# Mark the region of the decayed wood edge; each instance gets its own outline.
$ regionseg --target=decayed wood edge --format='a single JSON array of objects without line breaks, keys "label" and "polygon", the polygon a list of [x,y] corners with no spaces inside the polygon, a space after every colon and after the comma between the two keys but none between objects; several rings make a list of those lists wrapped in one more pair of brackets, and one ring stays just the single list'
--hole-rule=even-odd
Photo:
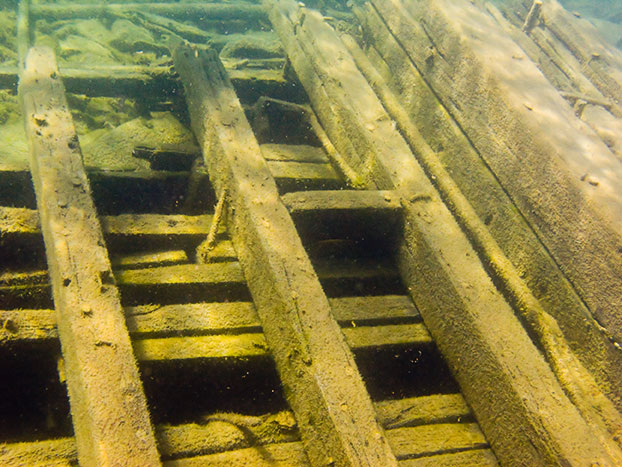
[{"label": "decayed wood edge", "polygon": [[[514,205],[494,179],[466,138],[447,113],[377,14],[368,4],[364,10],[357,9],[357,14],[374,49],[367,51],[374,58],[375,50],[394,67],[391,75],[395,77],[395,87],[403,86],[406,93],[416,88],[416,101],[409,110],[410,116],[402,117],[403,110],[394,110],[395,103],[382,79],[374,76],[375,70],[365,70],[366,66],[356,57],[357,63],[393,117],[412,147],[422,146],[411,141],[417,138],[417,132],[410,130],[411,124],[424,125],[426,130],[434,131],[435,143],[444,147],[454,146],[450,152],[436,154],[438,158],[451,169],[452,177],[461,190],[483,219],[489,214],[487,228],[506,255],[523,273],[523,279],[533,291],[538,291],[538,298],[543,308],[556,319],[577,356],[595,376],[602,389],[615,400],[615,394],[622,394],[622,354],[600,329],[574,290]],[[414,151],[428,173],[437,177],[437,185],[454,213],[461,207],[453,203],[447,197],[448,188],[437,170],[430,170],[430,156],[423,150]],[[443,116],[441,123],[436,122],[428,125],[429,113]],[[486,266],[495,263],[495,257],[489,253],[490,261],[483,261]],[[375,67],[384,67],[387,63],[379,62]],[[382,75],[386,76],[389,72],[387,67]],[[457,214],[459,222],[462,214]],[[528,38],[521,33],[520,37]],[[412,115],[418,112],[422,115]],[[546,293],[552,290],[556,293]]]},{"label": "decayed wood edge", "polygon": [[[607,412],[611,428],[622,423],[622,419],[609,399],[603,394],[604,390],[614,397],[620,393],[620,383],[622,355],[600,330],[596,322],[590,317],[589,312],[581,307],[570,316],[571,309],[564,307],[562,313],[549,306],[547,310],[536,298],[471,205],[439,161],[438,157],[426,142],[391,92],[355,43],[348,37],[343,37],[357,64],[383,102],[386,109],[398,123],[405,138],[410,144],[423,167],[434,180],[439,191],[480,255],[482,262],[533,336],[537,338],[556,376],[571,399],[585,415],[598,406],[596,418]],[[590,369],[600,377],[599,382],[606,387],[602,390],[579,358],[584,352],[590,357],[597,352],[596,363],[594,357],[582,359],[591,364]],[[561,327],[573,338],[568,344]],[[608,351],[609,358],[603,362],[603,353]],[[556,318],[562,321],[560,326]]]},{"label": "decayed wood edge", "polygon": [[[531,62],[512,60],[514,52],[522,56],[522,52],[499,28],[490,17],[465,2],[450,4],[438,0],[418,12],[412,2],[405,8],[399,3],[374,0],[373,4],[449,112],[469,137],[483,159],[494,172],[508,194],[525,217],[599,323],[615,341],[622,340],[622,318],[617,311],[622,303],[622,255],[609,253],[622,251],[620,232],[622,221],[621,210],[617,208],[622,202],[616,187],[622,177],[622,165],[585,123],[577,119],[565,102]],[[518,81],[512,82],[511,78],[519,73],[531,82],[533,91],[539,93],[531,100],[517,89]],[[435,60],[434,66],[426,65],[427,56],[421,52],[432,39],[446,59]],[[469,20],[459,24],[469,25],[472,35],[462,34],[457,26],[463,11],[469,11]],[[477,36],[483,28],[488,28],[497,37],[493,42],[488,36],[474,45],[473,35]],[[415,18],[420,16],[435,26],[425,31]],[[454,103],[468,92],[473,98],[457,107]],[[514,72],[499,71],[502,60]],[[500,60],[489,61],[490,53],[500,53]],[[481,53],[484,48],[499,48],[496,52]]]},{"label": "decayed wood edge", "polygon": [[[410,152],[384,112],[377,99],[330,28],[322,24],[316,13],[299,7],[293,2],[266,1],[271,20],[305,89],[318,116],[338,149],[354,159],[352,165],[360,168],[354,149],[359,142],[359,161],[367,161],[371,168],[363,166],[382,188],[391,189],[397,186],[405,192],[405,240],[400,257],[404,278],[432,334],[457,378],[493,446],[509,462],[517,457],[535,462],[564,462],[570,459],[580,462],[588,456],[611,462],[610,449],[617,456],[617,448],[594,434],[567,397],[509,307],[487,276],[467,240],[417,165],[400,157]],[[342,144],[344,121],[347,129],[358,141],[351,140]],[[508,438],[506,434],[518,429],[524,437]],[[571,427],[563,436],[559,427],[568,423]],[[492,322],[497,326],[494,335],[489,331]],[[585,443],[584,449],[576,450],[576,443]],[[369,160],[370,150],[375,152],[376,158]],[[541,408],[548,406],[545,416]]]},{"label": "decayed wood edge", "polygon": [[196,51],[187,46],[173,43],[171,47],[176,69],[182,78],[193,129],[202,147],[206,164],[216,191],[222,194],[225,189],[229,198],[227,218],[231,235],[262,323],[265,335],[285,389],[286,396],[297,418],[306,452],[312,464],[389,466],[397,464],[381,428],[376,421],[372,405],[345,339],[331,313],[329,304],[301,243],[293,223],[278,194],[277,188],[225,71],[217,56]]},{"label": "decayed wood edge", "polygon": [[52,51],[45,48],[34,48],[29,51],[19,89],[31,159],[31,168],[38,204],[55,302],[62,350],[66,365],[67,385],[80,462],[86,466],[123,464],[144,466],[160,464],[146,401],[122,312],[118,292],[112,280],[112,271],[84,169],[77,139]]},{"label": "decayed wood edge", "polygon": [[[260,324],[254,306],[249,302],[237,302],[221,303],[215,302],[166,305],[142,305],[125,308],[126,323],[129,331],[135,337],[184,334],[245,332],[260,331]],[[340,324],[354,326],[419,322],[421,317],[408,296],[390,295],[388,296],[350,297],[329,299],[334,317]],[[0,310],[0,342],[15,341],[26,341],[58,338],[54,310],[38,309],[29,310],[19,309],[17,310]],[[46,275],[42,282],[48,281]]]},{"label": "decayed wood edge", "polygon": [[[134,349],[137,359],[142,362],[149,361],[162,361],[256,357],[270,354],[264,336],[260,332],[230,335],[224,334],[214,334],[203,336],[169,337],[161,338],[142,338],[133,341]],[[420,347],[430,345],[432,341],[423,323],[390,325],[366,326],[342,329],[347,343],[352,350],[377,349],[407,347]]]},{"label": "decayed wood edge", "polygon": [[[208,455],[224,451],[246,448],[251,444],[255,447],[299,441],[299,436],[293,412],[283,411],[278,413],[251,417],[235,414],[206,414],[201,422],[174,426],[168,425],[156,425],[156,435],[162,458],[166,460]],[[470,423],[472,415],[461,394],[440,394],[404,399],[382,401],[374,404],[380,424],[387,428],[390,437],[399,419],[399,427],[420,427],[419,429],[396,432],[395,441],[402,444],[404,457],[420,456],[425,455],[425,445],[431,446],[429,441],[417,442],[423,429],[434,438],[435,424],[441,429],[439,435],[450,424],[459,428],[460,422]],[[11,466],[20,463],[25,465],[67,463],[75,461],[76,457],[75,443],[73,437],[46,441],[0,444],[0,463]],[[455,451],[458,446],[439,443],[432,450],[438,453]],[[472,441],[471,448],[485,443],[482,436],[472,432],[469,437]],[[244,436],[240,428],[246,428],[253,436]],[[494,465],[494,455],[488,454],[490,465]],[[246,420],[253,422],[243,426],[235,425]],[[472,425],[466,425],[466,431],[472,430]]]}]

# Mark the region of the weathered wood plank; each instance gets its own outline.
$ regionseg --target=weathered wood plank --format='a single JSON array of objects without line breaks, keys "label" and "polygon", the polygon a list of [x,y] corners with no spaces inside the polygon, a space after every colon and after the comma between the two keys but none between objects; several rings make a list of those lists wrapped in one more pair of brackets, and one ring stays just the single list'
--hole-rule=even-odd
[{"label": "weathered wood plank", "polygon": [[0,444],[0,464],[7,466],[32,465],[42,465],[58,467],[63,466],[69,466],[77,462],[77,454],[75,440],[74,438],[61,438],[52,440],[32,442]]},{"label": "weathered wood plank", "polygon": [[198,53],[179,44],[173,44],[174,64],[183,81],[193,128],[202,147],[213,185],[218,193],[229,198],[228,217],[229,228],[261,320],[266,338],[280,374],[289,402],[298,420],[306,451],[312,464],[357,465],[395,465],[396,461],[375,419],[372,406],[347,344],[335,320],[331,317],[329,304],[323,292],[286,209],[280,200],[275,183],[224,69],[215,56]]},{"label": "weathered wood plank", "polygon": [[133,341],[135,356],[141,361],[172,361],[177,360],[202,359],[239,358],[265,355],[269,352],[264,337],[260,332],[251,334],[219,335],[160,338],[150,338]]},{"label": "weathered wood plank", "polygon": [[30,152],[30,160],[51,277],[73,421],[80,462],[87,466],[119,464],[144,466],[160,464],[145,398],[124,320],[117,290],[112,280],[112,272],[84,168],[77,139],[52,51],[45,48],[34,48],[29,51],[19,88]]},{"label": "weathered wood plank", "polygon": [[132,254],[134,255],[114,256],[111,259],[111,264],[116,269],[133,269],[144,268],[161,267],[184,264],[189,262],[187,254],[184,250],[171,250],[166,251]]},{"label": "weathered wood plank", "polygon": [[[115,271],[115,277],[125,306],[156,302],[161,304],[182,303],[205,300],[209,297],[212,301],[225,300],[248,300],[248,293],[244,277],[237,261],[232,260],[208,264],[186,264],[156,267],[148,269],[120,269]],[[316,261],[315,267],[325,291],[332,297],[347,296],[356,293],[366,292],[373,295],[400,294],[404,289],[398,272],[394,264],[365,261],[349,261],[345,260]],[[16,298],[23,294],[29,294],[36,305],[5,305],[5,308],[31,306],[37,308],[48,299],[49,287],[45,280],[48,274],[44,271],[34,271],[21,275],[18,282],[15,275],[0,276],[6,282],[0,282],[0,296]]]},{"label": "weathered wood plank", "polygon": [[477,424],[473,423],[458,423],[454,424],[436,424],[394,429],[389,432],[389,440],[396,457],[401,460],[411,457],[420,457],[460,450],[489,448],[488,444]]},{"label": "weathered wood plank", "polygon": [[[175,426],[161,425],[156,427],[156,435],[160,452],[164,460],[205,455],[254,446],[255,447],[276,443],[284,443],[300,441],[296,422],[292,412],[283,411],[278,413],[258,416],[247,416],[229,413],[221,414],[207,414],[201,423],[193,423]],[[454,422],[461,417],[469,417],[470,413],[460,394],[448,394],[398,400],[389,400],[374,404],[381,424],[387,429],[390,437],[397,417],[406,425],[433,424]],[[66,465],[76,461],[76,452],[73,438],[62,438],[57,440],[23,443],[12,443],[0,445],[0,464],[5,465],[16,465],[20,463],[27,465],[41,464],[52,465],[56,462]],[[425,458],[424,465],[432,459],[445,462],[449,465],[465,465],[457,463],[459,459],[467,460],[488,459],[480,465],[496,465],[494,455],[489,451],[478,452],[476,456],[460,455],[453,457],[449,455],[446,460],[441,455]],[[244,435],[238,424],[245,421],[244,429],[251,433],[253,437]],[[419,452],[415,448],[408,455],[415,455]],[[405,439],[405,433],[401,432],[399,439]],[[450,447],[448,451],[455,450]]]},{"label": "weathered wood plank", "polygon": [[[74,66],[60,66],[68,92],[88,95],[92,97],[111,97],[145,95],[154,97],[160,102],[174,97],[177,84],[176,78],[172,73],[170,67],[159,67],[124,65],[106,66],[94,66],[87,69]],[[234,85],[244,97],[245,101],[253,102],[263,95],[267,95],[277,98],[291,97],[295,100],[301,100],[294,83],[285,79],[281,70],[256,68],[245,68],[243,69],[230,69],[231,78]],[[15,89],[18,81],[18,70],[14,67],[0,66],[0,89]],[[223,36],[218,39],[223,41],[227,36]]]},{"label": "weathered wood plank", "polygon": [[[601,330],[574,289],[525,219],[458,126],[427,84],[373,7],[368,4],[364,11],[358,10],[357,15],[363,22],[375,49],[368,49],[368,54],[399,97],[392,98],[389,91],[383,89],[383,80],[375,78],[372,70],[355,56],[357,63],[399,126],[427,172],[436,177],[436,184],[461,224],[475,241],[479,254],[486,258],[483,262],[491,273],[505,284],[506,296],[514,296],[514,301],[526,303],[519,292],[521,287],[516,278],[517,272],[544,310],[556,319],[570,346],[581,361],[592,373],[603,391],[614,396],[622,393],[622,354]],[[466,197],[481,222],[469,213],[460,195]],[[505,255],[514,265],[515,271],[503,264]],[[495,18],[502,15],[488,2],[487,7],[496,13]],[[394,110],[396,100],[403,104],[403,110]],[[502,255],[494,251],[495,243],[504,251]],[[494,237],[493,242],[485,238],[488,233]],[[521,37],[531,40],[516,28]],[[517,309],[529,310],[533,306],[521,307]],[[533,37],[540,30],[532,30]],[[447,180],[447,172],[451,173],[451,179]],[[434,149],[426,148],[426,142]],[[404,120],[403,112],[409,113]]]},{"label": "weathered wood plank", "polygon": [[[188,216],[184,215],[136,214],[122,214],[115,216],[101,216],[100,221],[105,235],[127,237],[131,236],[152,237],[166,237],[170,238],[190,236],[198,238],[207,235],[212,219],[211,215]],[[3,236],[16,234],[23,235],[40,235],[39,213],[35,210],[20,208],[0,207],[0,231]]]},{"label": "weathered wood plank", "polygon": [[[132,336],[138,337],[177,334],[199,334],[224,332],[259,331],[261,326],[252,302],[216,303],[196,303],[165,305],[144,305],[125,308],[126,324]],[[330,304],[335,318],[342,324],[358,326],[372,324],[420,321],[420,316],[408,296],[371,296],[369,297],[350,297],[330,299]],[[0,342],[58,338],[55,316],[53,310],[19,310],[0,310]]]},{"label": "weathered wood plank", "polygon": [[123,305],[136,305],[148,303],[157,303],[164,304],[190,302],[210,299],[215,301],[220,300],[245,300],[249,299],[246,282],[238,261],[207,264],[189,264],[143,269],[119,270],[115,272],[115,278],[121,291]]},{"label": "weathered wood plank", "polygon": [[[583,419],[564,391],[508,304],[490,279],[466,237],[424,173],[349,54],[334,32],[315,12],[300,8],[295,2],[266,0],[271,20],[285,47],[291,62],[308,94],[322,124],[342,155],[368,179],[369,185],[385,189],[400,189],[404,200],[405,227],[403,248],[399,257],[402,275],[424,319],[455,375],[487,435],[509,462],[517,456],[529,462],[562,462],[585,459],[586,454],[613,463],[619,452],[606,439],[594,435],[593,426]],[[398,1],[389,8],[399,24],[404,21],[404,12],[397,13]],[[506,433],[517,430],[524,436],[508,438]],[[490,333],[490,324],[495,322],[495,333]],[[563,426],[573,428],[562,434]],[[577,451],[579,443],[586,444]],[[445,6],[450,12],[456,8]]]},{"label": "weathered wood plank", "polygon": [[465,466],[482,467],[493,467],[498,466],[497,460],[493,452],[489,449],[475,449],[473,450],[463,451],[458,453],[442,454],[400,461],[399,463],[400,467],[461,467]]},{"label": "weathered wood plank", "polygon": [[382,422],[384,428],[389,429],[436,423],[458,423],[462,421],[468,421],[472,418],[472,414],[461,394],[443,394],[426,396],[397,400],[382,401],[375,404],[377,415]]},{"label": "weathered wood plank", "polygon": [[59,20],[74,18],[90,18],[109,13],[120,14],[126,14],[134,12],[144,12],[171,17],[182,20],[192,20],[217,17],[221,21],[228,20],[267,21],[266,12],[259,6],[246,3],[233,4],[211,3],[184,3],[183,5],[174,3],[152,3],[148,4],[142,3],[112,3],[95,5],[81,4],[71,5],[41,4],[31,6],[30,16],[34,19]]},{"label": "weathered wood plank", "polygon": [[267,164],[271,173],[283,191],[290,191],[296,189],[304,189],[308,190],[319,189],[337,189],[344,184],[339,176],[329,163],[314,163],[287,161],[281,161],[269,160]]},{"label": "weathered wood plank", "polygon": [[[398,2],[374,0],[373,4],[448,110],[468,135],[473,144],[532,227],[597,320],[615,341],[622,341],[622,318],[617,311],[622,303],[622,256],[607,253],[622,249],[622,199],[616,189],[622,176],[622,164],[585,123],[576,118],[572,110],[531,61],[511,58],[524,53],[489,17],[466,2],[447,2],[440,0],[428,5],[410,3],[407,7]],[[445,59],[435,61],[433,66],[426,66],[427,55],[421,53],[432,42]],[[421,21],[434,26],[425,31],[417,23]],[[468,103],[457,108],[456,102]],[[488,60],[494,54],[499,60]]]},{"label": "weathered wood plank", "polygon": [[310,191],[290,193],[283,196],[283,201],[292,215],[309,212],[318,211],[348,211],[353,212],[362,211],[373,215],[388,211],[399,213],[401,209],[399,194],[388,191],[364,190],[341,190],[337,191],[322,191],[316,192]]},{"label": "weathered wood plank", "polygon": [[[163,361],[198,359],[242,358],[264,355],[269,353],[264,336],[260,333],[251,333],[230,335],[222,334],[202,336],[175,337],[138,339],[133,341],[136,357],[141,361]],[[428,332],[423,324],[410,324],[370,326],[346,328],[342,329],[346,342],[354,350],[400,346],[418,347],[432,344],[432,340]]]},{"label": "weathered wood plank", "polygon": [[299,442],[295,443],[285,443],[267,446],[260,448],[249,448],[208,455],[168,461],[163,463],[165,467],[202,467],[209,466],[218,467],[224,465],[235,467],[257,466],[258,467],[279,467],[306,466],[311,465],[305,453],[302,443]]},{"label": "weathered wood plank", "polygon": [[[529,34],[523,34],[520,27],[524,20],[519,16],[515,3],[500,4],[508,19],[492,4],[487,4],[486,9],[538,66],[549,80],[574,109],[577,116],[586,121],[618,158],[622,158],[622,137],[619,130],[621,126],[622,108],[610,98],[603,95],[584,73],[582,64],[563,42],[541,23],[540,27],[530,30]],[[595,28],[590,22],[573,17],[579,30]],[[593,42],[585,48],[596,51]],[[595,37],[591,40],[602,46]]]},{"label": "weathered wood plank", "polygon": [[314,163],[328,163],[329,161],[325,151],[321,148],[312,146],[304,145],[272,144],[261,144],[260,147],[263,157],[269,161],[288,161]]}]

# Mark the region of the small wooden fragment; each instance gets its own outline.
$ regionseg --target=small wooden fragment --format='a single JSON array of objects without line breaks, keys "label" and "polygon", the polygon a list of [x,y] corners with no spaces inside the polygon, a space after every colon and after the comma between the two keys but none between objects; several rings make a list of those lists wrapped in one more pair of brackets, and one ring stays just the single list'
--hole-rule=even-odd
[{"label": "small wooden fragment", "polygon": [[79,146],[56,65],[53,52],[46,48],[32,48],[28,54],[25,70],[20,81],[20,92],[31,159],[31,167],[46,248],[61,343],[66,369],[68,391],[80,463],[85,466],[120,465],[150,466],[160,464],[146,403],[104,241],[82,162]]}]

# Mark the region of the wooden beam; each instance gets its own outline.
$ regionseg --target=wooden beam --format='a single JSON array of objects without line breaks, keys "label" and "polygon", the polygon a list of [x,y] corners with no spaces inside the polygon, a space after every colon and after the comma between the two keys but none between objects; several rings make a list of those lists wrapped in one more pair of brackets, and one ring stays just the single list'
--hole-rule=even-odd
[{"label": "wooden beam", "polygon": [[[374,0],[372,4],[441,101],[469,137],[474,146],[571,283],[594,317],[614,341],[622,345],[622,317],[618,312],[622,304],[622,256],[607,253],[622,250],[622,198],[616,188],[622,178],[622,163],[586,124],[578,119],[565,101],[530,60],[516,60],[511,57],[525,54],[489,16],[466,1],[452,2],[437,0],[421,9],[393,0]],[[426,66],[427,55],[421,52],[432,43],[445,58],[434,59],[434,66]],[[417,24],[421,21],[438,25],[428,31]],[[541,9],[545,15],[551,2],[546,2]],[[489,56],[503,57],[489,62]],[[456,102],[468,103],[457,108]]]},{"label": "wooden beam", "polygon": [[365,212],[373,216],[377,215],[383,212],[392,212],[398,215],[401,211],[401,205],[399,195],[390,191],[360,190],[348,190],[330,191],[310,191],[290,193],[283,196],[283,201],[292,215],[301,213],[331,211],[341,211],[344,215],[348,212]]},{"label": "wooden beam", "polygon": [[[104,234],[112,237],[116,236],[123,237],[139,236],[143,238],[155,238],[166,237],[175,241],[184,237],[194,237],[199,238],[207,234],[212,219],[212,215],[199,215],[195,216],[151,214],[121,214],[116,216],[101,216],[100,220]],[[41,235],[39,215],[36,210],[22,208],[0,207],[0,231],[3,236],[10,235]]]},{"label": "wooden beam", "polygon": [[[368,48],[366,56],[375,61],[372,67],[361,53],[357,54],[352,41],[344,40],[361,70],[376,92],[414,151],[415,155],[430,176],[435,177],[436,185],[452,211],[475,245],[489,273],[495,277],[517,309],[525,311],[535,308],[532,296],[536,298],[542,309],[554,318],[577,357],[594,376],[601,389],[616,401],[616,394],[622,394],[622,352],[609,340],[539,238],[460,128],[429,87],[374,8],[368,3],[365,8],[356,11],[374,48]],[[529,38],[514,27],[513,39],[522,38],[536,48]],[[487,7],[499,22],[502,14],[488,2]],[[536,336],[547,327],[532,326]],[[520,46],[534,59],[523,41]],[[531,36],[536,37],[542,31],[534,29]],[[537,314],[531,314],[531,323]],[[381,69],[384,79],[378,76]],[[497,247],[504,252],[499,254]],[[514,267],[507,264],[508,259]]]},{"label": "wooden beam", "polygon": [[152,3],[148,4],[142,3],[112,3],[96,5],[81,4],[73,5],[32,5],[31,10],[32,19],[59,20],[74,18],[90,18],[111,13],[118,14],[128,14],[134,12],[143,12],[170,17],[182,20],[200,20],[208,18],[216,18],[220,21],[230,20],[261,21],[267,21],[266,12],[259,6],[241,2],[237,4],[205,3],[186,3],[182,4],[168,3]]},{"label": "wooden beam", "polygon": [[[151,336],[209,334],[259,331],[261,326],[252,302],[232,302],[195,303],[164,305],[148,305],[125,307],[126,324],[131,335],[138,338]],[[335,318],[340,324],[350,326],[368,326],[376,324],[420,323],[420,316],[408,296],[384,296],[350,297],[330,299],[330,303]],[[0,342],[13,341],[25,341],[58,338],[54,311],[47,309],[19,310],[0,310]]]},{"label": "wooden beam", "polygon": [[[118,66],[94,66],[87,68],[79,68],[75,66],[61,66],[60,70],[65,80],[65,85],[68,92],[96,97],[130,97],[138,95],[145,95],[155,99],[159,102],[174,99],[177,94],[178,81],[167,66],[148,66],[120,65]],[[239,69],[229,69],[231,80],[245,102],[255,102],[259,97],[268,95],[277,98],[290,98],[297,101],[303,100],[304,97],[296,83],[285,78],[281,69],[267,69],[251,67]],[[18,81],[18,68],[12,67],[0,66],[0,89],[15,89]],[[222,36],[219,40],[225,41],[227,36]]]},{"label": "wooden beam", "polygon": [[[265,0],[272,22],[324,128],[348,163],[366,177],[369,186],[398,190],[402,196],[405,220],[403,243],[399,257],[402,275],[431,333],[449,364],[486,434],[503,461],[510,462],[517,458],[533,463],[584,462],[585,456],[615,463],[621,454],[598,421],[590,418],[591,413],[579,413],[508,304],[492,282],[468,240],[426,176],[370,86],[360,72],[346,47],[341,42],[333,29],[326,25],[318,13],[304,8],[289,0]],[[518,431],[522,436],[508,437],[506,433]],[[576,450],[579,443],[586,443],[582,449]],[[583,380],[572,380],[580,385]]]},{"label": "wooden beam", "polygon": [[[300,439],[293,412],[282,411],[275,414],[248,416],[233,413],[207,414],[201,418],[200,423],[192,423],[174,426],[162,425],[155,427],[159,449],[164,460],[187,458],[250,447],[267,446],[284,443],[296,442]],[[390,437],[395,424],[399,421],[401,427],[446,424],[451,423],[455,426],[462,420],[469,424],[473,416],[460,394],[445,394],[384,401],[374,404],[380,422],[389,432]],[[55,462],[76,462],[75,444],[72,437],[46,441],[0,444],[0,462],[4,465],[12,465],[19,462],[30,465],[39,464],[51,464]],[[409,433],[418,434],[412,431],[400,431],[394,439],[407,449],[403,451],[405,457],[421,455],[421,447],[433,444],[430,440],[424,438],[417,448],[417,440],[406,441]],[[496,465],[494,455],[488,450],[485,457],[489,460],[474,465]],[[456,443],[443,439],[447,446],[445,451],[450,452],[459,449]],[[432,427],[428,427],[428,436],[439,438]],[[481,443],[481,436],[476,436],[472,439],[477,443]],[[470,459],[469,456],[457,456],[456,459]],[[241,428],[248,431],[249,437],[242,433]],[[430,449],[423,455],[430,459]],[[446,465],[460,466],[465,464],[455,463]],[[442,427],[438,434],[448,431]],[[465,425],[468,433],[470,425]],[[480,459],[479,455],[471,458]]]},{"label": "wooden beam", "polygon": [[194,132],[203,149],[205,161],[216,192],[228,196],[229,229],[258,311],[267,341],[283,383],[287,397],[299,423],[303,441],[311,464],[390,466],[396,465],[396,461],[376,420],[370,400],[343,335],[331,314],[329,304],[301,243],[293,223],[280,199],[275,183],[225,71],[215,55],[197,51],[181,44],[173,44],[172,49],[176,69],[182,78]]},{"label": "wooden beam", "polygon": [[19,89],[30,152],[30,160],[49,266],[62,350],[65,362],[70,404],[80,463],[86,466],[113,465],[159,465],[159,457],[145,399],[105,245],[82,162],[79,146],[53,52],[46,48],[34,48],[29,51]]}]

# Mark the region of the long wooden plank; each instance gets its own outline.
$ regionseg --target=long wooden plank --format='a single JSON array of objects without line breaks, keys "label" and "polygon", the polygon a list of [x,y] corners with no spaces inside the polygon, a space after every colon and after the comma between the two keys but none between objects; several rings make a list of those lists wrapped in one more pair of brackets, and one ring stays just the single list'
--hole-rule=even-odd
[{"label": "long wooden plank", "polygon": [[[68,92],[87,95],[93,97],[124,97],[140,95],[147,95],[160,101],[173,98],[175,93],[176,79],[169,67],[155,67],[126,65],[108,66],[94,66],[87,69],[80,68],[76,65],[61,66],[61,72],[65,80],[65,85]],[[243,96],[245,102],[253,102],[262,96],[268,95],[275,98],[290,98],[297,101],[302,100],[301,94],[294,82],[285,78],[281,69],[248,68],[230,70],[231,78],[234,85]],[[18,81],[18,71],[16,67],[0,66],[0,89],[15,89]],[[227,36],[217,36],[213,39],[225,43]]]},{"label": "long wooden plank", "polygon": [[471,450],[463,451],[457,453],[441,454],[406,460],[400,461],[400,467],[461,467],[465,466],[492,467],[498,466],[497,460],[493,452],[489,449],[475,449]]},{"label": "long wooden plank", "polygon": [[159,457],[139,376],[106,249],[84,169],[77,139],[52,51],[45,48],[33,48],[29,52],[24,73],[20,80],[20,92],[30,152],[31,169],[36,192],[58,320],[58,327],[66,368],[67,384],[80,463],[86,466],[107,465],[159,465]]},{"label": "long wooden plank", "polygon": [[267,21],[265,11],[259,6],[241,2],[237,4],[207,3],[184,3],[183,5],[175,3],[112,3],[96,5],[81,4],[71,5],[58,5],[54,4],[48,5],[41,4],[32,6],[30,14],[33,19],[60,20],[71,18],[91,18],[95,16],[109,13],[124,14],[135,12],[144,12],[167,16],[183,20],[193,20],[209,18],[216,18],[220,21],[228,20]]},{"label": "long wooden plank", "polygon": [[[212,301],[225,300],[248,300],[248,293],[245,279],[235,258],[216,263],[204,264],[184,264],[133,269],[117,269],[114,274],[123,299],[123,304],[129,306],[157,302],[161,304],[183,303],[206,300],[208,296]],[[363,261],[317,261],[315,267],[323,288],[330,297],[342,297],[358,293],[362,290],[374,295],[398,294],[403,292],[403,286],[397,269],[394,264]],[[0,296],[5,300],[4,309],[23,307],[41,308],[49,307],[49,284],[46,284],[47,272],[34,270],[26,273],[13,273],[0,275]],[[26,299],[23,303],[19,304],[20,299]]]},{"label": "long wooden plank", "polygon": [[[300,440],[293,412],[284,411],[260,416],[248,416],[232,413],[206,414],[201,422],[174,426],[162,425],[155,427],[159,449],[163,459],[175,459],[212,454],[225,451],[288,442],[295,442]],[[388,400],[374,404],[380,424],[391,434],[397,419],[405,426],[428,425],[458,423],[462,420],[470,420],[472,415],[460,394],[444,394],[399,400]],[[0,444],[0,464],[5,465],[14,465],[20,462],[27,465],[42,464],[51,465],[57,462],[63,465],[76,461],[76,452],[73,437],[46,441]],[[405,457],[425,455],[417,446],[417,441],[410,444],[403,442],[410,432],[416,436],[420,431],[402,431],[394,438],[404,446],[409,446]],[[496,465],[495,456],[487,450],[483,457],[479,454],[471,459],[489,459],[481,465]],[[460,459],[467,460],[471,458],[465,451],[463,456],[448,457],[448,465],[465,465],[455,463]],[[459,448],[450,440],[445,438],[446,451],[451,452]],[[449,454],[439,454],[435,456],[422,457],[429,463],[431,459],[444,460],[438,457]],[[435,437],[434,428],[424,428],[430,436]],[[430,440],[424,440],[421,444],[430,446]],[[481,443],[481,435],[473,439]]]},{"label": "long wooden plank", "polygon": [[[231,335],[223,334],[200,336],[175,337],[157,338],[147,338],[134,341],[134,350],[139,361],[164,361],[198,359],[243,358],[265,355],[269,354],[267,345],[263,335],[257,332]],[[342,330],[348,344],[352,350],[377,349],[396,347],[419,347],[429,345],[433,342],[423,323],[413,324],[386,325],[346,328]]]},{"label": "long wooden plank", "polygon": [[[137,337],[170,335],[215,334],[221,332],[244,332],[259,331],[261,325],[252,302],[216,302],[214,303],[196,303],[165,305],[144,305],[125,308],[126,324],[131,334]],[[355,297],[336,298],[329,300],[335,318],[342,324],[356,326],[379,324],[415,323],[420,321],[420,317],[409,296],[383,296]],[[54,310],[37,309],[0,310],[0,342],[15,341],[26,341],[58,338]],[[47,274],[42,281],[47,282]]]},{"label": "long wooden plank", "polygon": [[215,190],[221,196],[227,196],[229,229],[262,323],[266,338],[280,374],[290,404],[296,415],[307,453],[312,464],[357,465],[395,465],[396,461],[376,420],[370,400],[346,342],[330,312],[329,304],[301,243],[289,214],[281,201],[274,181],[225,71],[216,56],[195,51],[178,43],[172,46],[175,66],[183,81],[194,132],[203,149],[205,161]]},{"label": "long wooden plank", "polygon": [[[379,0],[373,0],[373,5],[451,114],[467,134],[477,150],[570,281],[594,317],[616,342],[622,342],[622,318],[617,311],[622,304],[622,256],[608,252],[622,250],[622,200],[617,189],[622,176],[622,163],[586,124],[577,118],[570,107],[530,60],[516,60],[511,57],[524,55],[522,49],[509,39],[493,19],[466,1],[452,2],[437,0],[428,5]],[[434,66],[426,65],[427,55],[421,51],[433,44],[445,59],[434,60]],[[422,22],[435,26],[426,30],[416,24]],[[504,58],[490,61],[489,56]],[[456,106],[457,101],[469,104]],[[553,2],[546,2],[546,10]]]},{"label": "long wooden plank", "polygon": [[283,201],[292,214],[311,212],[332,211],[355,212],[363,211],[372,215],[377,215],[383,212],[387,212],[391,211],[398,214],[401,210],[401,205],[399,195],[390,191],[362,190],[339,190],[341,191],[300,192],[287,194],[283,196]]},{"label": "long wooden plank", "polygon": [[[101,226],[105,235],[127,237],[131,236],[152,237],[167,237],[173,239],[184,237],[197,237],[206,236],[211,223],[212,215],[189,216],[181,215],[139,214],[122,214],[115,216],[101,216]],[[0,231],[3,236],[10,235],[41,235],[39,215],[36,210],[21,208],[0,207]]]},{"label": "long wooden plank", "polygon": [[[477,239],[478,252],[486,257],[489,272],[511,287],[503,286],[520,302],[530,295],[519,293],[523,281],[544,310],[556,319],[569,344],[583,364],[594,374],[602,389],[609,394],[622,394],[622,354],[601,330],[574,289],[490,170],[429,87],[376,11],[368,4],[365,9],[357,11],[374,48],[367,48],[367,54],[374,62],[373,68],[353,53],[358,65],[398,125],[428,173],[436,177],[437,186],[457,217],[472,239]],[[381,71],[393,91],[389,91],[382,78],[375,77],[375,69]],[[508,268],[504,257],[511,261],[516,269]],[[495,251],[495,243],[503,250],[503,255]],[[495,241],[484,238],[491,234]],[[529,41],[520,30],[516,32]],[[515,276],[520,272],[520,280]]]},{"label": "long wooden plank", "polygon": [[[603,433],[600,438],[594,434],[594,426],[583,418],[564,391],[508,304],[493,284],[467,239],[427,178],[348,52],[335,33],[315,12],[301,8],[295,2],[266,0],[271,20],[285,47],[291,62],[308,94],[321,122],[337,148],[350,164],[372,180],[370,184],[385,189],[400,189],[404,200],[405,228],[400,263],[403,277],[439,347],[454,373],[485,432],[502,458],[510,462],[518,457],[530,463],[580,461],[587,456],[614,463],[620,454]],[[518,431],[522,436],[508,437],[506,433]],[[490,329],[490,323],[495,323],[493,333]]]}]

